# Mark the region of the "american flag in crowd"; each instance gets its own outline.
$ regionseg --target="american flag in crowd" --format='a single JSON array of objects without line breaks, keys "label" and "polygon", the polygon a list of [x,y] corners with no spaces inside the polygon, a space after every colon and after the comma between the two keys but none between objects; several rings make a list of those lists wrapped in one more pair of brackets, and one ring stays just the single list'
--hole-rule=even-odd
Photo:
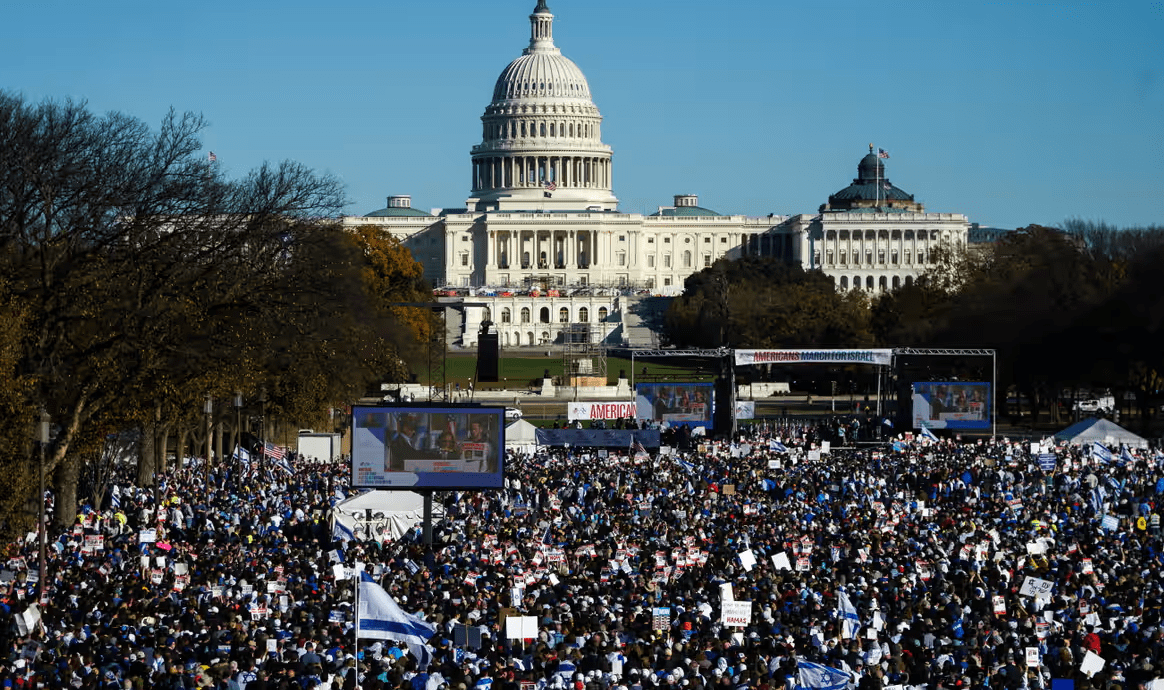
[{"label": "american flag in crowd", "polygon": [[265,442],[264,447],[264,453],[266,457],[278,460],[282,460],[285,456],[287,450],[281,446],[277,446],[269,442]]},{"label": "american flag in crowd", "polygon": [[635,456],[643,455],[644,456],[649,456],[648,452],[638,439],[635,439],[632,446],[633,451]]}]

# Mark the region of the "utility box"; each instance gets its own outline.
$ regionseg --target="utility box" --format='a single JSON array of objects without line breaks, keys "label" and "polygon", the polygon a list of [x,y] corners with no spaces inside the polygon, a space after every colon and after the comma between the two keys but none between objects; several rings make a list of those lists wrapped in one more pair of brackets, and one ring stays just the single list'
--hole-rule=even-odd
[{"label": "utility box", "polygon": [[337,433],[320,433],[301,431],[298,437],[298,452],[300,456],[320,463],[328,463],[337,459],[342,455],[341,444],[341,435]]}]

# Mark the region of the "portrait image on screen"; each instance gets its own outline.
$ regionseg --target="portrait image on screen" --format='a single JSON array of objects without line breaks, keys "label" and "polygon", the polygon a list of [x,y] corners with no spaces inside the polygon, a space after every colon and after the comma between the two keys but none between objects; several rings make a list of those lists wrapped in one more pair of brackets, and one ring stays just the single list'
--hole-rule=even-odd
[{"label": "portrait image on screen", "polygon": [[502,486],[504,447],[504,409],[471,407],[357,406],[353,408],[352,481],[354,486],[370,488],[498,488]]},{"label": "portrait image on screen", "polygon": [[678,383],[656,384],[636,384],[636,410],[638,419],[665,422],[672,426],[702,426],[711,431],[713,415],[714,386],[710,383]]},{"label": "portrait image on screen", "polygon": [[933,429],[986,429],[991,427],[990,394],[990,384],[985,382],[914,382],[913,387],[913,427],[919,429],[924,426]]}]

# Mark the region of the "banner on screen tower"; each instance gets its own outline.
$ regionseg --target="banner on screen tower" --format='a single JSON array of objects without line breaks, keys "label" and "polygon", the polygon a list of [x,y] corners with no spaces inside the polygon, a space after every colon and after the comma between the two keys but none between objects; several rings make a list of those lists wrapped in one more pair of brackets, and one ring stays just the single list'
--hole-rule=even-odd
[{"label": "banner on screen tower", "polygon": [[759,350],[737,349],[735,353],[735,365],[816,363],[823,364],[867,364],[889,366],[892,360],[892,349],[826,350]]}]

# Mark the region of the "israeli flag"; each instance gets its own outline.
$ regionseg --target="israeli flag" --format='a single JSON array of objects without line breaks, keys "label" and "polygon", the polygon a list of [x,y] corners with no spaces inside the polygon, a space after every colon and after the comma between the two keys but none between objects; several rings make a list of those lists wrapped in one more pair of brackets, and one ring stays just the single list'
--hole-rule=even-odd
[{"label": "israeli flag", "polygon": [[788,453],[788,449],[782,442],[773,440],[769,443],[770,450],[775,452],[782,453]]},{"label": "israeli flag", "polygon": [[332,535],[333,541],[338,541],[345,542],[356,539],[353,531],[339,520],[335,519],[333,520]]},{"label": "israeli flag", "polygon": [[1131,454],[1127,446],[1123,446],[1121,453],[1121,461],[1125,463],[1133,463],[1135,459]]},{"label": "israeli flag", "polygon": [[1104,446],[1100,441],[1094,441],[1092,448],[1092,457],[1097,458],[1106,464],[1110,464],[1113,460],[1112,452]]},{"label": "israeli flag", "polygon": [[920,436],[923,438],[935,443],[939,441],[939,439],[932,432],[929,427],[925,426],[921,426]]},{"label": "israeli flag", "polygon": [[891,429],[895,427],[892,421],[887,417],[883,419],[883,425]]},{"label": "israeli flag", "polygon": [[121,491],[119,485],[113,485],[111,492],[111,504],[113,508],[119,509],[121,505]]},{"label": "israeli flag", "polygon": [[250,452],[236,445],[234,452],[234,459],[246,465],[250,465],[251,460]]},{"label": "israeli flag", "polygon": [[842,621],[842,630],[844,639],[857,639],[860,622],[859,616],[847,593],[842,589],[838,589],[838,600],[839,616]]},{"label": "israeli flag", "polygon": [[366,573],[361,573],[361,580],[359,584],[359,603],[357,619],[357,637],[368,639],[396,640],[410,644],[425,645],[436,632],[436,627],[414,615],[404,612],[390,595]]},{"label": "israeli flag", "polygon": [[844,690],[848,685],[852,676],[842,670],[803,660],[798,660],[797,664],[798,674],[795,690]]}]

